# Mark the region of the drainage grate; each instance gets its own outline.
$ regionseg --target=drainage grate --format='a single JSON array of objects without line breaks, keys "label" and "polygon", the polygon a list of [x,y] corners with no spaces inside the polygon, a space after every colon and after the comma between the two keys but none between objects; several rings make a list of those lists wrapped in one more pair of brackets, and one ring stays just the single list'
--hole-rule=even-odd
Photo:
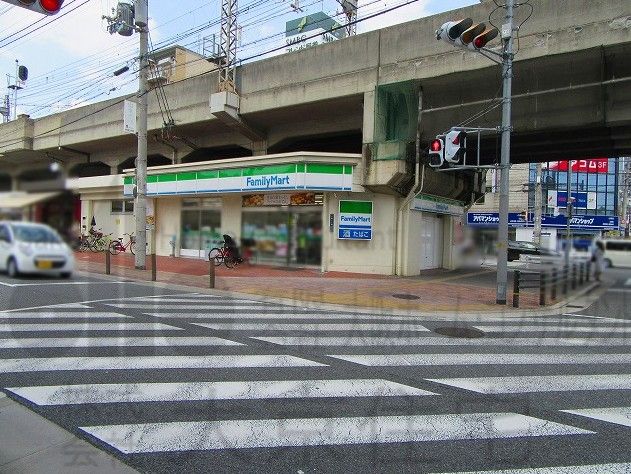
[{"label": "drainage grate", "polygon": [[415,295],[409,294],[393,294],[392,296],[399,299],[412,300],[416,300],[420,299],[420,297]]},{"label": "drainage grate", "polygon": [[481,338],[485,336],[484,332],[480,330],[471,328],[455,327],[440,327],[433,330],[437,334],[450,337],[465,338]]}]

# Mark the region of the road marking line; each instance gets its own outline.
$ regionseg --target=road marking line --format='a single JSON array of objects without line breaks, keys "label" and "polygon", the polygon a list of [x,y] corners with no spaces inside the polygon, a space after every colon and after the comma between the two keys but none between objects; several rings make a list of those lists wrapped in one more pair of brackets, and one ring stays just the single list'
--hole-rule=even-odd
[{"label": "road marking line", "polygon": [[8,287],[15,287],[15,284],[11,284],[0,281],[0,285]]},{"label": "road marking line", "polygon": [[571,316],[579,318],[584,318],[610,322],[628,324],[626,323],[631,323],[631,320],[625,320],[617,318],[613,318],[597,316],[577,314],[573,313],[567,313],[569,314],[564,314],[564,316]]},{"label": "road marking line", "polygon": [[540,468],[511,469],[498,471],[476,471],[462,472],[458,474],[627,474],[631,472],[631,463],[618,463],[614,464],[599,464],[591,465],[569,466],[546,467]]},{"label": "road marking line", "polygon": [[211,400],[240,400],[306,398],[353,397],[430,396],[438,394],[424,390],[385,380],[375,379],[348,379],[344,380],[302,380],[268,381],[200,382],[178,383],[97,384],[6,388],[6,389],[40,406],[82,404],[160,402]]},{"label": "road marking line", "polygon": [[291,310],[293,308],[274,305],[253,303],[244,305],[233,305],[229,303],[219,303],[195,305],[177,304],[172,305],[167,303],[157,302],[154,305],[129,303],[109,304],[107,305],[109,306],[122,309],[138,309],[150,311],[154,311],[163,310],[167,311],[180,310],[221,310],[221,309],[233,311],[234,310],[250,310],[250,311],[266,309],[272,310],[283,309]]},{"label": "road marking line", "polygon": [[472,353],[465,354],[461,353],[453,354],[445,354],[371,354],[365,355],[329,355],[335,358],[367,366],[411,366],[472,365],[521,365],[544,364],[558,365],[577,364],[631,364],[631,353],[625,354],[561,354],[557,353],[545,354],[517,354],[495,353],[484,354]]},{"label": "road marking line", "polygon": [[175,369],[230,368],[256,368],[317,367],[323,367],[327,365],[292,356],[284,355],[239,355],[217,356],[135,356],[113,357],[70,357],[48,358],[0,359],[0,373],[76,370],[81,371],[107,370]]},{"label": "road marking line", "polygon": [[603,390],[624,390],[631,389],[631,374],[600,374],[598,375],[570,375],[536,376],[492,377],[460,378],[439,378],[426,380],[483,394],[496,394],[560,392]]},{"label": "road marking line", "polygon": [[0,319],[14,318],[32,319],[72,318],[133,318],[130,316],[113,312],[85,312],[87,311],[79,312],[74,311],[72,312],[0,312]]},{"label": "road marking line", "polygon": [[435,336],[424,336],[400,337],[366,336],[349,336],[345,337],[331,336],[309,336],[249,337],[253,339],[285,346],[400,346],[412,345],[433,346],[552,346],[568,346],[572,347],[593,346],[602,346],[631,345],[631,338],[495,338],[480,338],[476,339],[454,338]]},{"label": "road marking line", "polygon": [[625,330],[630,326],[624,327],[625,322],[619,325],[607,326],[577,326],[573,324],[554,326],[543,326],[513,325],[515,324],[508,325],[474,326],[477,329],[487,332],[495,333],[496,332],[613,332],[625,334]]},{"label": "road marking line", "polygon": [[31,283],[21,283],[5,286],[18,287],[46,286],[79,285],[91,285],[96,284],[100,285],[105,284],[125,284],[134,283],[136,282],[122,281],[96,281],[92,282],[53,282]]},{"label": "road marking line", "polygon": [[80,323],[49,323],[42,325],[33,323],[27,324],[0,324],[0,332],[28,332],[67,331],[126,331],[133,330],[137,331],[142,330],[183,330],[180,328],[161,323],[138,323],[118,322],[104,323],[82,322]]},{"label": "road marking line", "polygon": [[540,436],[554,436],[590,434],[594,432],[514,413],[476,413],[475,414],[359,417],[215,421],[157,423],[80,427],[80,429],[126,454],[177,451],[302,446],[448,441],[452,440],[499,439]]},{"label": "road marking line", "polygon": [[622,293],[626,294],[627,293],[631,293],[631,288],[610,288],[606,290],[606,292],[611,293]]},{"label": "road marking line", "polygon": [[[263,305],[271,303],[260,303],[248,300],[226,299],[221,299],[217,297],[208,298],[208,300],[204,300],[200,298],[190,299],[192,298],[171,298],[165,297],[155,298],[151,297],[151,298],[134,299],[134,303],[141,304],[154,307],[155,306],[167,305],[180,306],[178,303],[198,304],[195,306],[202,309],[204,305],[212,305],[216,306],[222,304],[229,305],[233,303],[241,303],[253,305],[258,304]],[[275,305],[278,306],[282,306],[293,307],[289,305]]]},{"label": "road marking line", "polygon": [[124,336],[116,337],[108,337],[88,338],[84,337],[70,338],[14,338],[0,339],[0,349],[39,348],[51,348],[60,347],[64,348],[81,347],[171,347],[194,346],[243,346],[243,344],[225,339],[210,336],[206,337],[183,337],[177,335],[170,337],[159,336],[143,337],[128,337]]},{"label": "road marking line", "polygon": [[396,331],[419,332],[429,332],[430,330],[425,327],[420,325],[402,324],[394,324],[385,322],[373,323],[330,323],[322,324],[289,322],[284,324],[280,323],[257,322],[253,323],[191,323],[195,325],[218,330],[251,330],[274,331],[338,331],[342,330],[357,331]]},{"label": "road marking line", "polygon": [[612,408],[594,408],[588,409],[566,410],[560,410],[563,412],[577,415],[606,422],[624,426],[631,427],[631,407],[614,407]]}]

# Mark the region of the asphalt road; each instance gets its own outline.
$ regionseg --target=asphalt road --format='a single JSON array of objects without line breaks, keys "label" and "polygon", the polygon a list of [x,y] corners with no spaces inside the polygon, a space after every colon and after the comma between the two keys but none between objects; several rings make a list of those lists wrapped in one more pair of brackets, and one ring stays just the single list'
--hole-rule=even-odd
[{"label": "asphalt road", "polygon": [[[616,282],[590,307],[571,315],[472,318],[465,315],[429,318],[331,312],[208,295],[162,290],[140,284],[80,278],[66,282],[46,279],[10,280],[0,274],[0,296],[4,309],[23,309],[0,312],[0,389],[10,397],[143,472],[444,472],[631,473],[631,273],[618,271],[608,274]],[[474,338],[441,336],[442,328],[466,328]]]}]

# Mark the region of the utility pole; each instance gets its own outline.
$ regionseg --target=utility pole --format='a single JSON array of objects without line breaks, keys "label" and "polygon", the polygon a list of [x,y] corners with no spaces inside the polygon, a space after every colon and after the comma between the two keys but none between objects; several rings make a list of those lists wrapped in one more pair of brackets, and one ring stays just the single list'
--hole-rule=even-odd
[{"label": "utility pole", "polygon": [[572,174],[572,160],[568,160],[567,178],[566,195],[566,217],[567,221],[566,226],[566,236],[565,259],[565,264],[569,269],[570,257],[570,252],[572,245],[572,239],[570,222],[572,217],[572,212],[573,208],[572,203],[572,190],[571,186]]},{"label": "utility pole", "polygon": [[507,278],[508,266],[507,262],[508,252],[508,226],[509,192],[510,154],[511,130],[512,81],[513,73],[512,69],[513,61],[513,32],[514,0],[507,0],[505,5],[506,11],[505,23],[502,27],[502,38],[505,44],[504,48],[502,68],[503,82],[503,100],[501,134],[500,189],[499,204],[499,216],[497,254],[497,281],[496,304],[507,304]]},{"label": "utility pole", "polygon": [[136,184],[136,192],[134,205],[136,244],[135,269],[146,269],[146,245],[147,241],[146,226],[147,165],[147,132],[148,86],[148,71],[149,67],[148,54],[148,0],[135,0],[135,24],[139,31],[140,42],[139,49],[140,60],[139,67],[139,85],[137,97],[137,129],[138,139],[135,178]]},{"label": "utility pole", "polygon": [[534,225],[533,240],[536,245],[541,245],[542,217],[542,164],[537,162],[536,171],[535,187],[534,206]]}]

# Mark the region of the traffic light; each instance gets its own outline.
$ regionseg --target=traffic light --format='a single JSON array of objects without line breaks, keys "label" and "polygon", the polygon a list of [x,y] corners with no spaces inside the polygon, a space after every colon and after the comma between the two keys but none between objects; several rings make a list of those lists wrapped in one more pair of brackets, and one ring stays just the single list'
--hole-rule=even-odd
[{"label": "traffic light", "polygon": [[499,34],[497,28],[489,28],[483,23],[474,24],[472,18],[464,18],[466,19],[444,23],[436,32],[437,40],[443,40],[453,45],[458,46],[465,47],[472,50],[477,51],[483,48]]},{"label": "traffic light", "polygon": [[2,0],[8,3],[40,13],[47,15],[53,15],[59,12],[63,4],[64,0]]},{"label": "traffic light", "polygon": [[464,161],[466,154],[466,140],[467,134],[463,131],[454,131],[452,130],[446,134],[444,148],[444,158],[446,162],[458,164]]},{"label": "traffic light", "polygon": [[430,144],[428,156],[429,156],[429,166],[436,168],[440,168],[444,164],[445,158],[445,153],[444,144],[445,136],[441,135],[436,137],[436,139],[432,140]]}]

